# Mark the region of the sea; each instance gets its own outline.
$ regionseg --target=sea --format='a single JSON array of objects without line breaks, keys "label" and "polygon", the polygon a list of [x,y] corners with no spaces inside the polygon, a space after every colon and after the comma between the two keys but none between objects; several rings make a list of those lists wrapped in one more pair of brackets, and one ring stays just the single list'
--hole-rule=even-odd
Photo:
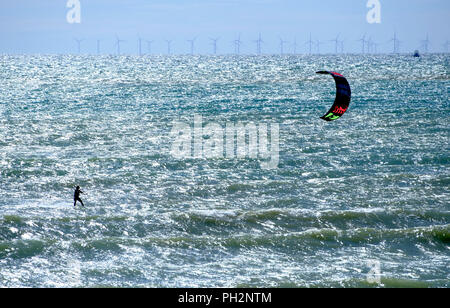
[{"label": "sea", "polygon": [[[232,288],[361,287],[450,287],[450,54],[425,54],[420,58],[402,55],[299,55],[225,56],[0,55],[0,287],[62,288],[119,287],[169,288],[228,287]],[[329,123],[320,119],[333,105],[336,87],[332,76],[315,74],[320,70],[336,71],[347,78],[353,91],[349,110],[338,120]],[[73,193],[76,186],[81,186],[84,207],[79,203],[74,207]],[[239,156],[239,142],[244,146]]]}]

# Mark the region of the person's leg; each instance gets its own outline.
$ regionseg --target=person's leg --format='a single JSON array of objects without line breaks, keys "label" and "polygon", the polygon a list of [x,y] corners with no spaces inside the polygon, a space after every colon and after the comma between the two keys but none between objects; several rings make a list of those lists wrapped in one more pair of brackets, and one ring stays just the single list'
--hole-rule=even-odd
[{"label": "person's leg", "polygon": [[84,206],[83,201],[80,199],[77,200],[82,204],[83,208]]},{"label": "person's leg", "polygon": [[76,205],[77,200],[75,198],[74,203],[74,208]]}]

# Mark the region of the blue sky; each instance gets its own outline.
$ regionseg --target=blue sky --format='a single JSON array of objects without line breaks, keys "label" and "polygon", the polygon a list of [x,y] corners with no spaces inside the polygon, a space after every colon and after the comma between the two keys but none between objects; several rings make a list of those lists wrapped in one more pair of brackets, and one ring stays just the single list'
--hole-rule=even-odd
[{"label": "blue sky", "polygon": [[[116,35],[126,41],[121,44],[121,52],[129,54],[137,54],[137,37],[154,40],[152,52],[163,54],[167,52],[166,40],[172,40],[172,53],[189,53],[190,46],[187,40],[197,36],[196,53],[212,53],[211,37],[220,37],[218,44],[218,53],[232,53],[234,49],[233,40],[240,34],[243,42],[242,53],[255,53],[256,47],[254,41],[260,32],[264,41],[263,53],[279,53],[280,37],[289,42],[284,46],[285,52],[292,52],[295,37],[298,43],[298,53],[308,52],[306,43],[311,32],[314,41],[319,40],[323,42],[320,48],[321,53],[333,52],[335,47],[331,40],[339,34],[344,41],[345,52],[361,52],[361,42],[356,41],[364,35],[379,44],[378,52],[393,51],[392,43],[388,43],[395,31],[402,42],[400,51],[409,52],[421,46],[421,41],[429,34],[431,51],[442,51],[444,42],[450,39],[450,0],[381,0],[381,24],[369,24],[365,18],[369,10],[366,6],[367,0],[210,0],[81,0],[81,24],[68,24],[66,17],[69,10],[66,6],[67,0],[0,0],[0,53],[77,53],[77,46],[74,38],[82,38],[81,53],[96,53],[96,40],[101,38],[101,49],[103,53],[116,53],[115,40]],[[143,51],[147,51],[147,45],[143,44]]]}]

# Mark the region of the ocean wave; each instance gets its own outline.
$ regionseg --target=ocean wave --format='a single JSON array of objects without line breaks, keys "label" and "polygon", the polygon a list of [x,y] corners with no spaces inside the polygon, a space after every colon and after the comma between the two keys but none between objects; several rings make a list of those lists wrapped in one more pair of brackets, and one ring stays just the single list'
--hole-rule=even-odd
[{"label": "ocean wave", "polygon": [[[351,230],[325,229],[312,229],[300,232],[280,234],[272,234],[258,235],[242,234],[226,236],[194,236],[190,235],[162,237],[147,236],[139,238],[127,237],[98,237],[83,239],[77,239],[81,236],[74,236],[69,240],[72,253],[92,256],[106,253],[105,258],[109,254],[118,254],[125,253],[128,247],[141,247],[147,249],[152,249],[156,247],[165,248],[198,249],[220,249],[227,250],[265,248],[286,250],[301,249],[306,252],[317,247],[339,247],[355,245],[377,244],[382,242],[392,244],[399,243],[430,244],[436,250],[446,251],[450,242],[450,225],[415,228],[393,229],[357,228]],[[66,250],[58,238],[47,238],[41,239],[20,239],[4,241],[0,241],[0,257],[17,259],[26,258],[38,255],[55,254],[59,250]]]},{"label": "ocean wave", "polygon": [[413,223],[419,226],[429,225],[431,223],[439,223],[444,225],[450,223],[450,212],[413,210],[380,210],[382,209],[353,211],[349,210],[345,211],[339,211],[327,210],[323,211],[292,209],[274,209],[255,211],[232,210],[230,211],[193,211],[180,214],[173,214],[172,219],[190,231],[199,230],[203,228],[215,228],[219,230],[226,227],[233,228],[230,230],[253,228],[258,225],[264,227],[264,223],[272,223],[279,230],[292,231],[301,230],[307,228],[321,228],[325,227],[344,230],[357,227],[372,226],[379,228],[388,228],[409,227]]},{"label": "ocean wave", "polygon": [[[380,283],[371,283],[364,279],[353,278],[340,281],[325,280],[320,282],[310,282],[302,281],[298,282],[289,280],[269,282],[270,286],[276,288],[430,288],[436,285],[440,285],[442,286],[449,285],[448,281],[444,280],[438,281],[426,281],[389,277],[380,277]],[[267,286],[268,281],[264,280],[258,280],[251,283],[239,283],[234,286],[238,288],[255,288]]]},{"label": "ocean wave", "polygon": [[0,241],[0,258],[11,258],[15,259],[30,258],[34,256],[40,256],[45,254],[45,250],[49,248],[57,242],[56,240],[50,240],[28,239],[26,240],[2,241]]}]

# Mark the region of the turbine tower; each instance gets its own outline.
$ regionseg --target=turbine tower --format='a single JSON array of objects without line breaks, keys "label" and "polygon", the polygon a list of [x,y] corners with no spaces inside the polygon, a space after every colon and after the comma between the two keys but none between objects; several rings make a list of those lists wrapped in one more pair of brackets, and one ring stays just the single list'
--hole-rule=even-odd
[{"label": "turbine tower", "polygon": [[197,38],[197,37],[194,38],[190,40],[188,40],[186,41],[190,43],[190,54],[193,55],[194,55],[194,50],[195,42]]},{"label": "turbine tower", "polygon": [[151,40],[146,40],[147,44],[148,52],[148,54],[151,54],[152,48],[151,49],[153,41]]},{"label": "turbine tower", "polygon": [[289,43],[288,41],[284,41],[280,36],[280,52],[282,56],[284,53],[284,44]]},{"label": "turbine tower", "polygon": [[379,43],[374,42],[372,41],[371,43],[372,53],[374,53],[374,54],[378,53],[378,49]]},{"label": "turbine tower", "polygon": [[293,49],[293,53],[294,55],[297,54],[297,50],[298,46],[297,39],[298,38],[294,37],[294,41],[292,45]]},{"label": "turbine tower", "polygon": [[97,39],[97,53],[99,56],[100,52],[100,44],[101,40]]},{"label": "turbine tower", "polygon": [[445,52],[446,53],[450,52],[449,51],[449,46],[450,42],[447,40],[443,45]]},{"label": "turbine tower", "polygon": [[241,34],[239,34],[238,38],[233,41],[234,43],[235,50],[235,54],[240,54],[240,50],[242,43],[241,38]]},{"label": "turbine tower", "polygon": [[213,52],[216,56],[217,52],[217,43],[220,38],[210,38],[211,42],[212,41],[213,48]]},{"label": "turbine tower", "polygon": [[340,34],[338,34],[335,39],[329,41],[336,43],[335,44],[335,54],[338,54],[338,52],[339,38]]},{"label": "turbine tower", "polygon": [[81,42],[85,41],[83,40],[85,39],[79,39],[75,38],[74,40],[76,41],[77,45],[78,54],[82,53],[81,52]]},{"label": "turbine tower", "polygon": [[369,37],[369,39],[367,41],[367,53],[370,54],[372,53],[373,45],[373,43],[371,37]]},{"label": "turbine tower", "polygon": [[310,32],[309,40],[304,44],[308,44],[309,46],[309,53],[311,56],[312,52],[312,47],[314,43],[312,40],[312,35]]},{"label": "turbine tower", "polygon": [[344,53],[344,42],[345,42],[343,39],[342,41],[338,41],[339,46],[340,48],[340,52],[343,53]]},{"label": "turbine tower", "polygon": [[318,40],[316,41],[317,53],[320,54],[320,46],[324,44],[324,43]]},{"label": "turbine tower", "polygon": [[262,54],[262,43],[264,43],[262,39],[261,33],[259,33],[259,35],[258,39],[254,41],[256,43],[257,47],[257,54],[260,55]]},{"label": "turbine tower", "polygon": [[165,40],[167,44],[167,54],[170,55],[171,53],[171,48],[172,40]]},{"label": "turbine tower", "polygon": [[124,40],[120,40],[118,36],[116,34],[116,41],[117,51],[117,55],[120,55],[120,44],[126,41]]},{"label": "turbine tower", "polygon": [[142,56],[142,38],[140,37],[138,37],[138,55],[141,56]]},{"label": "turbine tower", "polygon": [[426,39],[421,41],[425,53],[428,53],[428,48],[430,43],[429,36],[427,33]]},{"label": "turbine tower", "polygon": [[390,40],[387,42],[393,42],[393,53],[396,54],[394,53],[399,53],[399,49],[400,41],[398,40],[396,32],[394,32],[394,37]]},{"label": "turbine tower", "polygon": [[368,42],[366,39],[366,34],[364,34],[361,39],[360,39],[356,41],[362,42],[362,54],[365,54],[366,43]]}]

